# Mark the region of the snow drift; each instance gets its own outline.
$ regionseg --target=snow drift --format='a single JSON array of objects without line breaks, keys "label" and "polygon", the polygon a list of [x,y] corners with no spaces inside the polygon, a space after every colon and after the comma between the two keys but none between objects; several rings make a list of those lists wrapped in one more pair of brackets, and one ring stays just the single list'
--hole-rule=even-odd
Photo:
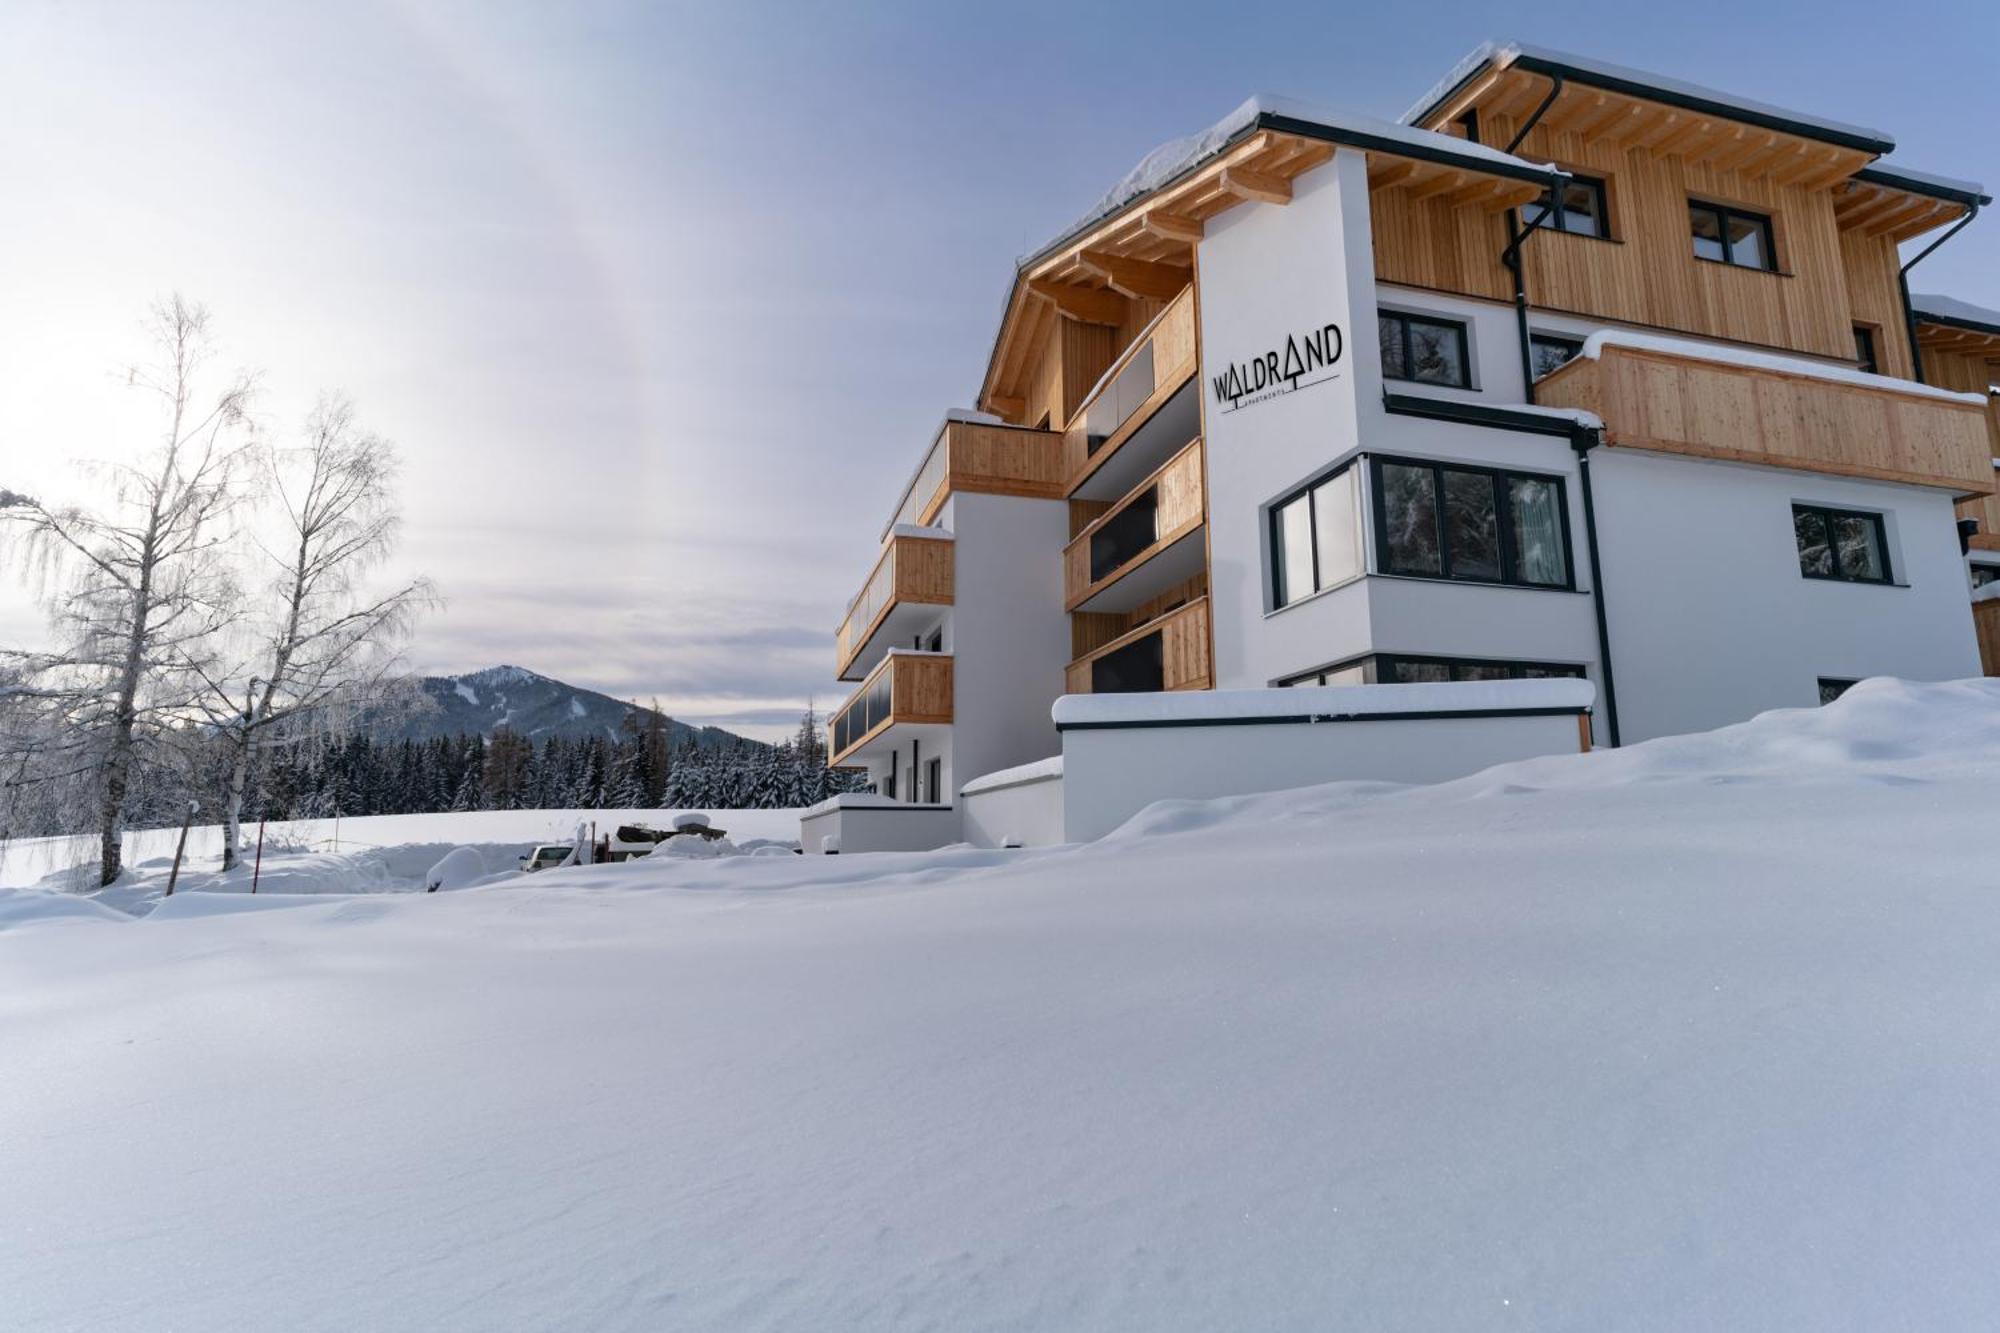
[{"label": "snow drift", "polygon": [[79,922],[0,934],[0,1322],[31,1327],[202,1327],[1760,1329],[1983,1326],[2000,1299],[2000,1171],[1989,1148],[2000,1097],[2000,896],[1985,837],[2000,784],[2000,681],[1919,687],[1875,680],[1825,710],[1779,712],[1715,734],[1510,766],[1434,789],[1358,784],[1152,810],[1102,844],[1042,851],[652,861],[560,870],[454,894],[329,898],[214,916],[200,899],[136,923]]}]

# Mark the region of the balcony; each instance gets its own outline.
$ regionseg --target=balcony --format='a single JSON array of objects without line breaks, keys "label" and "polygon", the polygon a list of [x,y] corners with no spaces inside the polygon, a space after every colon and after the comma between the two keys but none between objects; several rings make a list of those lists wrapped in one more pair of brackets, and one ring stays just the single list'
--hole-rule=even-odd
[{"label": "balcony", "polygon": [[854,754],[897,725],[948,726],[953,720],[953,659],[950,655],[891,650],[830,721],[831,765],[846,763]]},{"label": "balcony", "polygon": [[1120,635],[1071,662],[1067,667],[1066,692],[1071,694],[1149,692],[1208,688],[1212,685],[1208,599],[1202,596]]},{"label": "balcony", "polygon": [[1205,488],[1202,447],[1199,439],[1185,447],[1085,527],[1064,549],[1066,610],[1096,612],[1129,611],[1200,572],[1204,566]]},{"label": "balcony", "polygon": [[953,602],[955,544],[950,533],[935,529],[908,529],[894,532],[860,594],[852,601],[836,635],[837,679],[860,680],[878,663],[890,647],[905,644],[937,621],[938,609]]},{"label": "balcony", "polygon": [[896,526],[921,526],[930,524],[953,492],[973,492],[1050,499],[1062,499],[1066,492],[1063,464],[1063,436],[1056,432],[1011,426],[994,421],[948,418],[905,491],[883,535],[885,542]]},{"label": "balcony", "polygon": [[[1959,517],[1978,520],[1979,531],[1971,538],[1972,545],[1984,550],[2000,550],[2000,494],[1990,494],[1961,502],[1957,510]],[[2000,469],[2000,397],[1991,397],[1986,410],[1989,440],[1995,469]],[[2000,482],[2000,472],[1995,472],[1995,479]]]},{"label": "balcony", "polygon": [[1881,376],[1866,383],[1820,375],[1806,362],[1797,371],[1773,366],[1774,357],[1756,363],[1710,359],[1698,345],[1635,336],[1632,342],[1606,341],[1595,356],[1579,356],[1537,383],[1539,403],[1590,410],[1604,421],[1606,445],[1949,489],[1959,499],[1986,496],[1995,488],[1984,407],[1968,398],[1944,396],[1913,383]]},{"label": "balcony", "polygon": [[[1177,296],[1114,363],[1085,398],[1062,436],[1062,466],[1072,494],[1115,459],[1193,376],[1196,368],[1196,341],[1192,286]],[[1170,442],[1180,446],[1198,432],[1198,395],[1189,392],[1179,406],[1187,428]],[[1121,494],[1131,486],[1129,476],[1110,493]],[[1139,472],[1150,471],[1158,459],[1142,462]]]}]

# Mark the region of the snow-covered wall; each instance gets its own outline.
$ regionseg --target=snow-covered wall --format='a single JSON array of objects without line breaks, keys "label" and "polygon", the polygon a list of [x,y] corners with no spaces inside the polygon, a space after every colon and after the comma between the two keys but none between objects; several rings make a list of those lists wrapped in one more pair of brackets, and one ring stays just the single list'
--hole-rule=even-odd
[{"label": "snow-covered wall", "polygon": [[954,808],[944,805],[916,805],[872,795],[853,794],[837,797],[803,812],[799,819],[800,847],[807,854],[930,850],[958,840],[959,816]]},{"label": "snow-covered wall", "polygon": [[1465,776],[1496,764],[1583,749],[1578,725],[1595,692],[1589,683],[1572,679],[1454,684],[1328,687],[1138,696],[1077,696],[1063,700],[1056,709],[1064,746],[1064,835],[1071,842],[1100,838],[1155,801],[1244,795],[1344,780],[1433,783]]},{"label": "snow-covered wall", "polygon": [[960,793],[963,840],[982,847],[1055,845],[1066,841],[1064,818],[1064,759],[1059,756],[986,776],[968,784]]}]

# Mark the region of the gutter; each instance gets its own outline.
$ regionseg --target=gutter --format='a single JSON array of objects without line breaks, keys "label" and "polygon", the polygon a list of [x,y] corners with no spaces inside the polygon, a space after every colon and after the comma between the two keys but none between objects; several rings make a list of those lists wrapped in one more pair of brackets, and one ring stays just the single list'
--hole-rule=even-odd
[{"label": "gutter", "polygon": [[[1499,259],[1513,276],[1513,292],[1525,401],[1532,405],[1536,402],[1525,274],[1520,249],[1530,235],[1547,222],[1561,204],[1551,183],[1551,208],[1545,208],[1525,230],[1519,226],[1519,209],[1508,210],[1509,243]],[[1549,93],[1521,125],[1505,150],[1511,156],[1561,95],[1565,87],[1565,78],[1558,74],[1553,77]]]},{"label": "gutter", "polygon": [[1483,404],[1391,393],[1384,395],[1384,409],[1390,413],[1528,433],[1566,438],[1578,459],[1583,516],[1602,679],[1607,742],[1613,749],[1621,744],[1614,675],[1589,456],[1590,452],[1603,444],[1601,428],[1565,418]]},{"label": "gutter", "polygon": [[1571,444],[1578,461],[1588,557],[1590,562],[1594,607],[1603,681],[1608,740],[1610,747],[1617,748],[1621,744],[1610,641],[1590,467],[1590,452],[1603,444],[1601,430],[1584,429],[1572,437]]},{"label": "gutter", "polygon": [[1900,267],[1898,275],[1899,294],[1902,302],[1914,378],[1920,385],[1926,383],[1917,335],[1917,317],[1911,303],[1908,276],[1910,270],[1971,223],[1978,216],[1983,197],[1970,200],[1966,215],[1913,258]]}]

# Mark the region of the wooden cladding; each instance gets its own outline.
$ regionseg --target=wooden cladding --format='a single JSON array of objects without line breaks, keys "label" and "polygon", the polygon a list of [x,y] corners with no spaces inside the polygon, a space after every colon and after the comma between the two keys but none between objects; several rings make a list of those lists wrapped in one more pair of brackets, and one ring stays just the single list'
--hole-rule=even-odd
[{"label": "wooden cladding", "polygon": [[1988,676],[2000,676],[2000,600],[1987,600],[1973,603],[1972,608],[1983,673]]},{"label": "wooden cladding", "polygon": [[[1192,287],[1166,306],[1145,336],[1135,339],[1096,384],[1090,396],[1078,403],[1062,436],[1062,466],[1067,488],[1073,490],[1130,438],[1196,372],[1197,348]],[[1109,434],[1093,435],[1093,431],[1113,396],[1131,395],[1132,405]],[[1144,379],[1149,366],[1151,387],[1143,393]],[[1136,389],[1131,380],[1142,377]]]},{"label": "wooden cladding", "polygon": [[1948,488],[1960,496],[1985,495],[1995,488],[1984,414],[1978,405],[1903,391],[1886,379],[1879,388],[1610,344],[1595,359],[1579,357],[1541,380],[1537,395],[1543,404],[1586,409],[1604,419],[1606,444],[1709,458]]},{"label": "wooden cladding", "polygon": [[1213,680],[1210,651],[1209,602],[1204,596],[1122,634],[1070,663],[1066,671],[1066,691],[1073,694],[1092,693],[1094,664],[1152,636],[1160,636],[1161,688],[1169,691],[1212,688]]},{"label": "wooden cladding", "polygon": [[[1189,445],[1088,524],[1064,549],[1066,607],[1071,610],[1200,527],[1206,518],[1203,458],[1200,440]],[[1150,539],[1108,569],[1102,550],[1105,536],[1128,526],[1133,515],[1150,510]]]},{"label": "wooden cladding", "polygon": [[895,606],[902,604],[950,605],[953,599],[955,544],[952,540],[900,535],[892,536],[837,631],[836,651],[837,675],[842,678]]},{"label": "wooden cladding", "polygon": [[972,492],[1052,499],[1062,499],[1066,492],[1062,464],[1062,436],[1055,432],[976,422],[948,421],[938,436],[891,523],[927,525],[936,517],[949,493]]},{"label": "wooden cladding", "polygon": [[839,765],[896,723],[949,724],[953,719],[954,660],[950,655],[898,652],[888,654],[830,721],[830,764]]}]

